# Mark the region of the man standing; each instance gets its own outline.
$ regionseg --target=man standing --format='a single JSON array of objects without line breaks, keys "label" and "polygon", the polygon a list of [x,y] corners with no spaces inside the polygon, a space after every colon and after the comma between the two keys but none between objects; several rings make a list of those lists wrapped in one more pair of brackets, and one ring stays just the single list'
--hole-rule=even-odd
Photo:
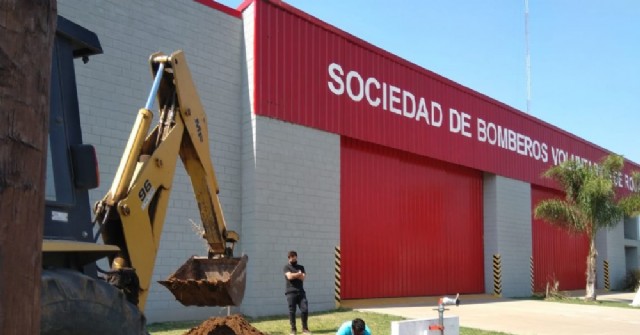
[{"label": "man standing", "polygon": [[289,313],[291,331],[290,335],[296,335],[297,330],[296,323],[296,306],[300,308],[303,334],[307,335],[311,334],[308,328],[308,304],[303,284],[306,274],[304,267],[297,263],[297,252],[292,250],[288,252],[288,263],[283,268],[286,284],[285,294],[287,298]]}]

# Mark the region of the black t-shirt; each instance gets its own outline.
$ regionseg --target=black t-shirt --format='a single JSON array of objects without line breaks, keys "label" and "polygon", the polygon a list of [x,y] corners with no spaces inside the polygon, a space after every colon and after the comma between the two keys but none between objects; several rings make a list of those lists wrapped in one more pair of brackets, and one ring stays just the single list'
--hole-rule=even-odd
[{"label": "black t-shirt", "polygon": [[[288,280],[285,275],[286,287],[285,294],[294,293],[304,292],[303,283],[302,279],[296,279]],[[304,266],[298,264],[294,265],[288,263],[284,266],[283,273],[284,274],[288,273],[286,272],[296,273],[300,271],[306,274]]]}]

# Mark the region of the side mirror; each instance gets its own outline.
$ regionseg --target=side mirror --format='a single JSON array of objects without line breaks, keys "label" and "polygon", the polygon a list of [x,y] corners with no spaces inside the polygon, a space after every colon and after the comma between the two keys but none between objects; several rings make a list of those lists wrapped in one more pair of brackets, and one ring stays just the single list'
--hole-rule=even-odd
[{"label": "side mirror", "polygon": [[71,153],[73,174],[74,186],[78,189],[93,189],[99,187],[99,173],[96,153],[93,145],[81,144],[80,145],[71,145]]}]

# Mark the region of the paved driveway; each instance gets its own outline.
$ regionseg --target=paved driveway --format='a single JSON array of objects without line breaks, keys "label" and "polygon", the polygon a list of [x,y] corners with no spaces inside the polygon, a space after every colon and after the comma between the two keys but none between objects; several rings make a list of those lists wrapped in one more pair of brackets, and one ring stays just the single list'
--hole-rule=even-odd
[{"label": "paved driveway", "polygon": [[[598,334],[621,335],[640,335],[640,308],[633,309],[599,306],[579,305],[551,302],[528,300],[501,299],[481,295],[477,296],[461,296],[461,306],[448,306],[449,310],[444,315],[458,315],[461,327],[465,327],[505,332],[510,334],[527,335],[533,334],[540,335],[559,335],[563,334],[578,335]],[[415,300],[408,300],[403,303],[397,300],[385,306],[375,306],[371,303],[361,306],[353,305],[357,310],[395,315],[413,319],[437,317],[437,311],[433,310],[436,306],[435,299]],[[634,293],[618,293],[598,295],[598,300],[611,300],[631,303]]]}]

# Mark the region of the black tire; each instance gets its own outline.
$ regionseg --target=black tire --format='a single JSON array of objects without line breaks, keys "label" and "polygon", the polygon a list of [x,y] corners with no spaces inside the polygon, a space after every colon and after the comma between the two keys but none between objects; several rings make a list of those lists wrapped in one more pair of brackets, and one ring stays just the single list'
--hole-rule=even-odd
[{"label": "black tire", "polygon": [[146,319],[137,307],[128,302],[124,294],[106,282],[89,277],[77,271],[66,269],[56,269],[54,270],[43,270],[41,288],[41,334],[57,334],[80,335],[88,334],[97,335],[128,334],[137,335],[146,334]]}]

